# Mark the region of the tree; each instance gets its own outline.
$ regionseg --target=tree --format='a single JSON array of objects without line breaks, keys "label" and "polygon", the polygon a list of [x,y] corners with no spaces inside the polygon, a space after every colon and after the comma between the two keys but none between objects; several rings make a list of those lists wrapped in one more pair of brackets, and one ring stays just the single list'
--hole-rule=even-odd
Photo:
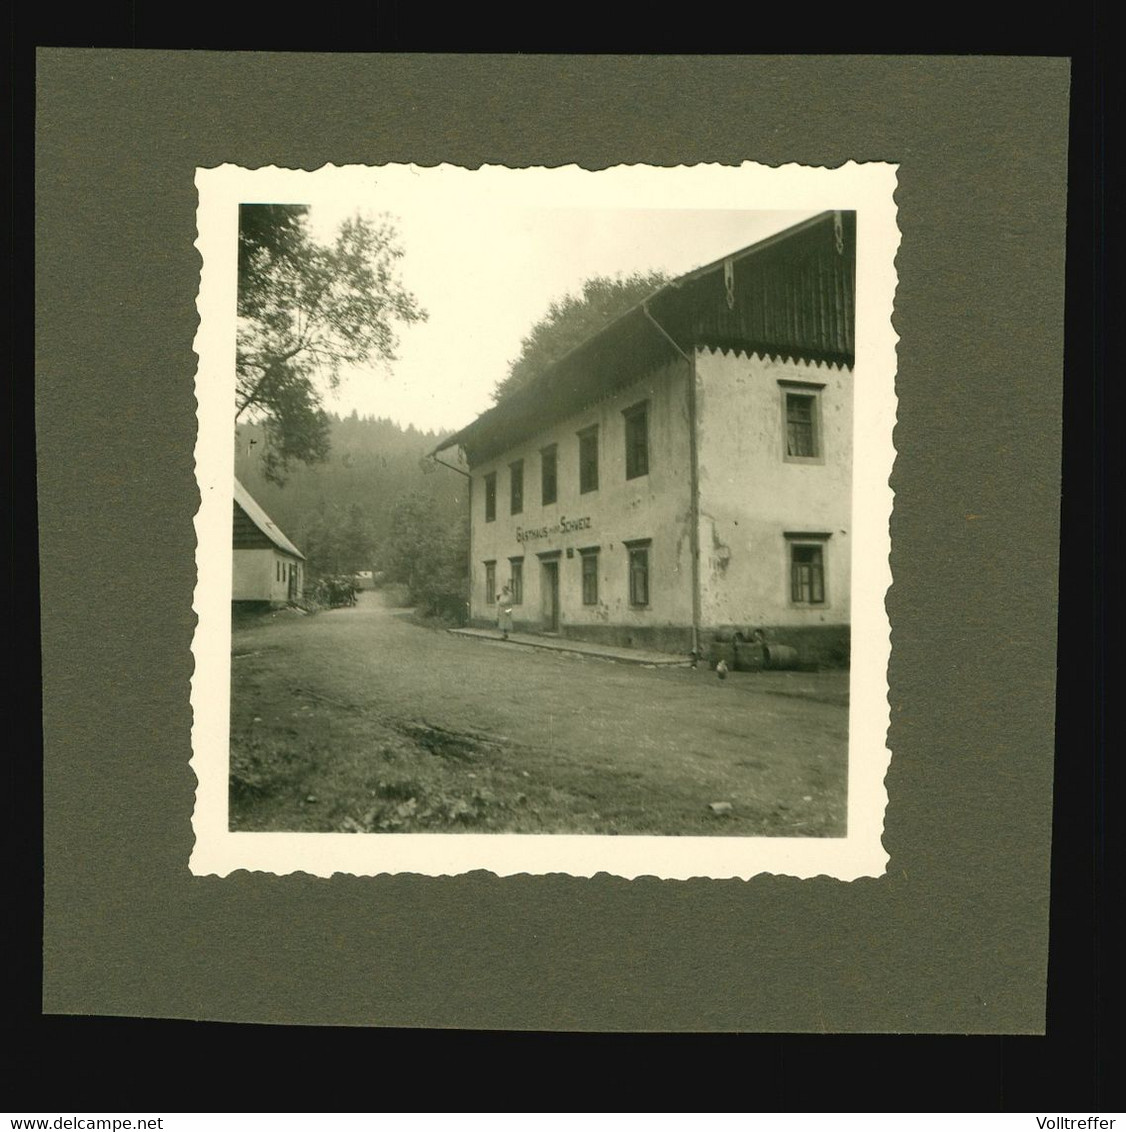
[{"label": "tree", "polygon": [[425,320],[427,315],[397,277],[397,262],[403,255],[394,226],[357,217],[344,221],[331,245],[319,244],[308,231],[306,206],[245,204],[240,207],[235,421],[244,416],[263,422],[267,441],[263,472],[271,482],[284,483],[293,460],[311,464],[325,460],[329,449],[329,422],[323,406],[322,388],[337,388],[342,367],[395,360],[397,326]]},{"label": "tree", "polygon": [[242,204],[239,214],[238,257],[238,312],[241,317],[250,317],[260,312],[269,290],[271,268],[277,259],[296,253],[306,238],[305,219],[308,213],[308,205]]},{"label": "tree", "polygon": [[371,569],[375,542],[373,528],[366,509],[362,503],[352,502],[346,507],[346,516],[342,538],[342,550],[346,564],[346,571],[353,572]]},{"label": "tree", "polygon": [[552,302],[546,314],[523,340],[519,357],[510,363],[508,375],[496,384],[493,394],[494,402],[498,403],[529,383],[567,353],[653,293],[668,281],[667,276],[657,270],[616,277],[597,275],[585,281],[579,295],[570,294]]},{"label": "tree", "polygon": [[434,497],[412,490],[397,502],[392,514],[390,532],[384,550],[383,565],[390,580],[407,584],[410,601],[424,613],[460,622],[464,621],[466,611],[468,530],[464,515],[452,523],[444,519]]},{"label": "tree", "polygon": [[301,544],[307,559],[307,570],[310,576],[336,575],[342,573],[343,546],[342,533],[338,507],[322,507],[306,523]]},{"label": "tree", "polygon": [[304,526],[304,547],[311,574],[349,574],[371,568],[375,545],[374,531],[365,507],[359,501],[346,504],[333,503],[325,505],[323,500],[313,516]]}]

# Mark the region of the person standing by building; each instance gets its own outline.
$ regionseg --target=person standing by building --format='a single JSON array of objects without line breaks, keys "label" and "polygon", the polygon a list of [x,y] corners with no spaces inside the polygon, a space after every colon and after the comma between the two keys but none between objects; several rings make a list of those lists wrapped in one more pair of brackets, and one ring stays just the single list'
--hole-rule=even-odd
[{"label": "person standing by building", "polygon": [[513,597],[510,583],[505,583],[498,598],[498,627],[502,635],[502,639],[507,640],[509,634],[512,630],[512,613]]}]

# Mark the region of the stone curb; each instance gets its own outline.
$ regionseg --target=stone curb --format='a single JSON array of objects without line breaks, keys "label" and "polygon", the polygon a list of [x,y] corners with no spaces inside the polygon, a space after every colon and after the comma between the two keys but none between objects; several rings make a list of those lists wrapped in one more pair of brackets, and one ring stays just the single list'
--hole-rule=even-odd
[{"label": "stone curb", "polygon": [[658,666],[690,666],[690,661],[686,658],[658,656],[646,652],[635,656],[623,655],[621,651],[610,652],[601,650],[597,646],[577,648],[563,641],[534,638],[527,635],[510,635],[507,642],[494,632],[485,630],[465,629],[448,629],[450,633],[474,639],[505,643],[618,661],[627,664]]}]

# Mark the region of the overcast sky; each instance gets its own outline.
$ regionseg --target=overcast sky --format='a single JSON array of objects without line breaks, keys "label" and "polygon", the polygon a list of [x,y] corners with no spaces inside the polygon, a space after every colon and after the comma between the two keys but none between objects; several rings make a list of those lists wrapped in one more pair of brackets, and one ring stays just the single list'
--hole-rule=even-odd
[{"label": "overcast sky", "polygon": [[[673,277],[733,252],[809,216],[814,210],[769,210],[697,206],[688,193],[682,207],[668,207],[668,195],[575,192],[560,171],[395,167],[323,171],[302,177],[302,202],[310,205],[309,222],[316,237],[327,241],[344,217],[358,213],[372,218],[386,212],[397,228],[405,257],[399,261],[403,280],[429,314],[429,321],[401,329],[398,359],[389,366],[350,373],[326,404],[336,412],[386,417],[427,430],[461,428],[491,405],[490,393],[520,351],[521,341],[555,298],[579,291],[584,280],[595,274],[616,275],[658,268]],[[596,180],[599,175],[571,169],[570,175]]]}]

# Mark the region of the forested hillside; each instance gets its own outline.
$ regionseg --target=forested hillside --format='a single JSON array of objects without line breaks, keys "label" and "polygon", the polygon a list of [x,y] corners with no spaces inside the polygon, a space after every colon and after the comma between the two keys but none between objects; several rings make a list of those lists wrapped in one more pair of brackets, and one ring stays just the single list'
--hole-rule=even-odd
[{"label": "forested hillside", "polygon": [[[324,463],[294,466],[284,487],[266,479],[267,436],[259,424],[239,424],[236,430],[235,473],[239,479],[308,560],[308,577],[368,570],[385,571],[390,579],[410,583],[414,600],[453,611],[463,579],[467,546],[467,478],[425,459],[443,436],[400,426],[390,420],[360,417],[355,412],[347,418],[329,416],[330,453]],[[449,451],[442,458],[451,462]]]}]

